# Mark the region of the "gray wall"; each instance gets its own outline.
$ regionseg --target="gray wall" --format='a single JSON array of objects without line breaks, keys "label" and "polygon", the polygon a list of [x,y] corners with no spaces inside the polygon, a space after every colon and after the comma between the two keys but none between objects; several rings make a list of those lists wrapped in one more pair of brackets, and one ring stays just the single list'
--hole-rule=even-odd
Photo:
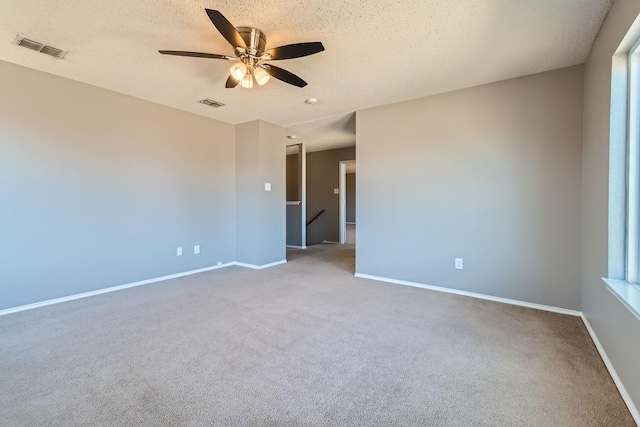
[{"label": "gray wall", "polygon": [[270,182],[273,190],[269,192],[262,191],[260,211],[261,233],[260,243],[261,252],[260,265],[286,260],[286,145],[287,141],[285,128],[263,121],[259,121],[260,127],[260,179],[262,183]]},{"label": "gray wall", "polygon": [[346,222],[350,222],[355,223],[356,221],[356,173],[347,173],[346,176]]},{"label": "gray wall", "polygon": [[287,232],[286,233],[286,244],[291,246],[300,247],[302,246],[302,221],[301,217],[302,213],[302,205],[287,205],[286,208]]},{"label": "gray wall", "polygon": [[640,2],[633,0],[616,0],[611,8],[593,48],[585,68],[584,143],[583,157],[582,240],[582,306],[584,314],[595,331],[608,356],[636,406],[640,408],[640,376],[637,371],[640,358],[640,323],[607,289],[600,278],[608,275],[607,243],[608,239],[608,195],[610,111],[612,56],[640,10]]},{"label": "gray wall", "polygon": [[[583,68],[579,66],[357,112],[357,163],[358,244],[356,267],[358,273],[398,279],[577,310],[581,307],[580,272],[580,214]],[[464,258],[464,270],[454,270],[455,257]]]},{"label": "gray wall", "polygon": [[236,179],[236,197],[235,201],[236,207],[236,261],[257,265],[260,265],[260,248],[259,244],[261,233],[260,211],[261,199],[261,193],[265,190],[260,180],[259,121],[255,121],[247,123],[236,125],[236,149],[235,153]]},{"label": "gray wall", "polygon": [[286,156],[286,201],[300,201],[300,178],[299,174],[300,164],[300,154],[290,154]]},{"label": "gray wall", "polygon": [[307,227],[307,245],[322,243],[323,240],[334,241],[339,241],[339,195],[334,194],[334,188],[339,188],[339,162],[346,160],[355,160],[356,156],[355,147],[329,150],[307,153],[307,220],[311,219],[317,212],[326,209],[325,213]]},{"label": "gray wall", "polygon": [[[214,265],[234,261],[234,126],[8,63],[0,62],[0,237],[0,309],[17,306]],[[198,243],[202,253],[194,256],[192,247]],[[176,257],[177,246],[183,246],[184,256]]]},{"label": "gray wall", "polygon": [[[236,261],[256,265],[262,265],[284,260],[286,256],[286,156],[285,148],[286,136],[284,128],[262,121],[253,121],[236,126]],[[264,183],[271,183],[271,191],[265,191]]]}]

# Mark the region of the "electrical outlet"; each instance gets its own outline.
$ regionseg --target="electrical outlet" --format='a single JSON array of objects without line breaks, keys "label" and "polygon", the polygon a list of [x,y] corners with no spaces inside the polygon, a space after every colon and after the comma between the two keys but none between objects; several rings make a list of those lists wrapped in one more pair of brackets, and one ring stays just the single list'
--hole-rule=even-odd
[{"label": "electrical outlet", "polygon": [[177,250],[176,254],[178,255],[176,256],[182,256],[182,247],[178,247]]},{"label": "electrical outlet", "polygon": [[455,258],[455,269],[463,270],[463,259],[461,258]]},{"label": "electrical outlet", "polygon": [[199,254],[200,252],[200,247],[199,245],[195,245],[194,248],[194,254]]},{"label": "electrical outlet", "polygon": [[265,191],[271,191],[271,183],[265,183]]},{"label": "electrical outlet", "polygon": [[220,261],[216,264],[218,265],[222,265],[222,262]]}]

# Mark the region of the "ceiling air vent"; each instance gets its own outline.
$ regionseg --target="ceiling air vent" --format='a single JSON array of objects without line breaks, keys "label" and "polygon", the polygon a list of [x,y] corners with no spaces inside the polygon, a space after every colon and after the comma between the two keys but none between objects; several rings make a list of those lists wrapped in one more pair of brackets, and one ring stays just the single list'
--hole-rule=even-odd
[{"label": "ceiling air vent", "polygon": [[200,103],[214,108],[218,108],[223,106],[226,105],[220,102],[209,99],[204,99],[198,102],[200,102]]},{"label": "ceiling air vent", "polygon": [[64,50],[53,47],[40,42],[29,39],[21,35],[17,35],[14,44],[45,54],[58,59],[62,59],[69,52]]}]

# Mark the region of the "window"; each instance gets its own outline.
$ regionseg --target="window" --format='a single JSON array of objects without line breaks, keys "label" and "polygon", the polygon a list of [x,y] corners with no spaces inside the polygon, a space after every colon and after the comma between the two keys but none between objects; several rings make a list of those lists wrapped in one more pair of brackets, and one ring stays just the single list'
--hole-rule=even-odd
[{"label": "window", "polygon": [[612,82],[610,166],[609,247],[609,279],[605,279],[606,287],[640,320],[640,130],[640,37],[636,36],[632,40],[628,34],[613,59]]}]

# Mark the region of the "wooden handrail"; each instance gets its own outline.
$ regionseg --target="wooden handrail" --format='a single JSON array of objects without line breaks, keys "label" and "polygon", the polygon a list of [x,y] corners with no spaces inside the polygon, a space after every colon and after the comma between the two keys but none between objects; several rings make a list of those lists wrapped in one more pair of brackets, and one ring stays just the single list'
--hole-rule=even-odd
[{"label": "wooden handrail", "polygon": [[312,219],[308,221],[306,225],[308,226],[313,222],[321,215],[327,210],[325,210],[323,209],[315,215]]}]

